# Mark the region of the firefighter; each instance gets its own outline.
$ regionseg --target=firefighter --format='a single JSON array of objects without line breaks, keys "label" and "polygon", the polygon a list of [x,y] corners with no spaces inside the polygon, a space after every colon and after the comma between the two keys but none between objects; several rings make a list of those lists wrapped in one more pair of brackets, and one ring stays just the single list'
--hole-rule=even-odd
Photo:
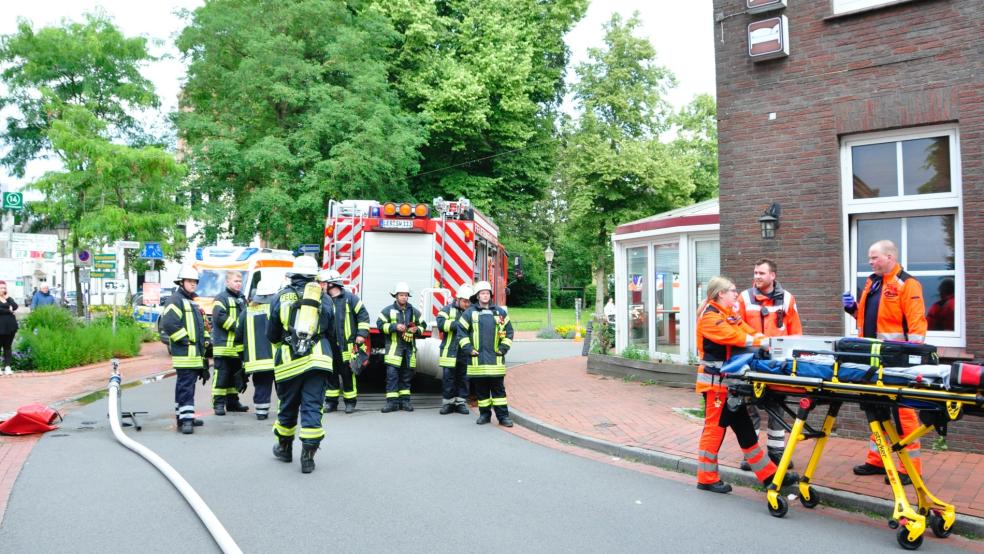
[{"label": "firefighter", "polygon": [[453,301],[441,309],[437,315],[436,324],[442,335],[442,340],[439,353],[439,366],[443,368],[442,389],[442,406],[439,413],[445,415],[455,412],[465,415],[470,413],[467,405],[468,387],[467,369],[470,357],[459,351],[457,333],[458,319],[471,305],[471,297],[474,293],[472,285],[465,284],[459,288]]},{"label": "firefighter", "polygon": [[[739,295],[738,302],[739,313],[743,321],[758,333],[763,334],[768,337],[779,336],[802,335],[802,326],[793,295],[782,287],[776,279],[777,267],[776,262],[766,257],[756,262],[753,271],[753,286],[745,290]],[[770,413],[768,417],[767,440],[767,451],[771,460],[777,464],[781,458],[785,445],[785,428],[781,418]],[[760,416],[758,407],[749,404],[748,409],[755,430],[760,429]],[[780,413],[780,399],[773,404],[774,412]],[[747,471],[751,469],[746,462],[742,462],[742,469]]]},{"label": "firefighter", "polygon": [[211,315],[212,338],[215,374],[212,391],[213,405],[216,416],[225,416],[227,411],[244,412],[249,408],[240,403],[238,394],[245,389],[246,378],[241,358],[242,343],[236,341],[236,328],[240,315],[245,309],[245,301],[241,293],[242,285],[242,274],[234,269],[226,272],[225,289],[216,296]]},{"label": "firefighter", "polygon": [[359,297],[343,288],[341,275],[336,270],[322,270],[319,274],[319,280],[323,289],[331,300],[335,325],[335,336],[339,342],[333,346],[335,374],[330,375],[325,400],[325,412],[333,412],[337,410],[340,393],[339,380],[346,414],[353,414],[357,403],[357,376],[352,369],[352,361],[355,356],[354,352],[363,347],[369,337],[370,325],[370,317]]},{"label": "firefighter", "polygon": [[388,413],[399,410],[412,411],[410,384],[416,365],[416,338],[420,336],[427,327],[419,310],[409,304],[410,292],[409,286],[404,282],[398,282],[390,295],[395,298],[394,303],[379,314],[376,325],[385,338],[385,349],[384,362],[386,366],[386,403],[381,412]]},{"label": "firefighter", "polygon": [[272,450],[277,459],[288,463],[292,461],[292,446],[299,419],[301,428],[299,434],[302,445],[301,466],[302,473],[310,473],[315,469],[314,456],[325,434],[322,425],[322,409],[328,378],[332,371],[332,349],[334,326],[331,307],[322,301],[324,295],[315,281],[319,266],[313,257],[301,256],[295,259],[290,275],[290,283],[277,293],[270,308],[271,319],[266,335],[274,348],[274,375],[279,404],[278,418],[273,428],[279,443]]},{"label": "firefighter", "polygon": [[480,416],[475,423],[482,425],[490,422],[493,408],[500,426],[513,427],[513,422],[509,415],[504,380],[506,369],[504,358],[512,344],[513,329],[506,310],[492,303],[491,299],[492,291],[490,283],[486,281],[480,281],[474,285],[474,294],[471,298],[472,305],[458,318],[458,340],[461,353],[469,358],[467,371],[467,375],[477,397]]},{"label": "firefighter", "polygon": [[253,386],[253,401],[257,420],[267,420],[269,414],[274,377],[273,347],[267,337],[267,328],[269,324],[271,304],[280,287],[278,282],[271,278],[260,280],[255,290],[254,294],[246,309],[241,312],[237,326],[236,342],[243,346],[242,355],[243,368],[246,376],[252,376]]},{"label": "firefighter", "polygon": [[194,403],[195,381],[200,377],[203,384],[209,380],[208,360],[204,357],[205,343],[205,326],[203,313],[194,301],[199,277],[198,272],[192,267],[186,266],[181,268],[175,283],[178,288],[166,301],[162,315],[160,327],[169,339],[169,350],[176,373],[175,393],[177,428],[183,434],[193,434],[194,427],[203,425],[202,421],[194,417],[195,407]]},{"label": "firefighter", "polygon": [[[843,305],[846,312],[856,318],[860,337],[924,343],[928,326],[921,284],[916,278],[906,272],[897,261],[898,250],[894,243],[888,240],[880,240],[871,245],[868,252],[868,260],[873,272],[868,278],[858,300],[849,292],[843,293]],[[872,435],[865,463],[854,467],[853,472],[857,475],[882,475],[886,473]],[[906,436],[920,426],[916,411],[908,408],[899,408],[898,413],[902,436]],[[915,468],[921,472],[920,441],[905,446]],[[911,481],[903,466],[900,470],[900,480],[907,486]]]},{"label": "firefighter", "polygon": [[[721,382],[720,369],[729,358],[740,349],[760,346],[765,336],[744,323],[737,311],[738,290],[728,278],[717,276],[709,281],[707,298],[697,311],[697,347],[700,361],[695,391],[703,395],[705,402],[705,420],[698,448],[697,489],[726,494],[733,489],[721,480],[718,471],[718,455],[728,426],[734,431],[744,456],[758,480],[767,485],[772,480],[777,469],[759,444],[756,430],[753,426],[747,409],[737,397],[729,399],[726,385]],[[798,481],[798,475],[787,471],[783,481],[784,486]]]}]

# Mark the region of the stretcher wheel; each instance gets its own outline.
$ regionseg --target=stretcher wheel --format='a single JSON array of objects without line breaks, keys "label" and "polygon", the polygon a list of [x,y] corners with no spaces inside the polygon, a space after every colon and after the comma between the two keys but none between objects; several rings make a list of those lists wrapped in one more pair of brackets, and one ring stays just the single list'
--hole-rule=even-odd
[{"label": "stretcher wheel", "polygon": [[947,538],[952,534],[953,526],[951,525],[950,529],[944,529],[944,519],[934,512],[931,512],[928,523],[935,536],[939,538]]},{"label": "stretcher wheel", "polygon": [[774,509],[771,504],[767,502],[770,514],[775,517],[779,518],[783,518],[788,512],[789,505],[785,497],[777,496],[778,508]]},{"label": "stretcher wheel", "polygon": [[897,541],[903,549],[910,550],[915,550],[919,548],[923,541],[923,535],[918,536],[913,542],[908,539],[909,531],[906,527],[899,527],[897,534]]},{"label": "stretcher wheel", "polygon": [[801,504],[805,507],[811,509],[816,507],[819,503],[819,496],[815,489],[808,487],[809,500],[805,498],[801,495],[799,499]]}]

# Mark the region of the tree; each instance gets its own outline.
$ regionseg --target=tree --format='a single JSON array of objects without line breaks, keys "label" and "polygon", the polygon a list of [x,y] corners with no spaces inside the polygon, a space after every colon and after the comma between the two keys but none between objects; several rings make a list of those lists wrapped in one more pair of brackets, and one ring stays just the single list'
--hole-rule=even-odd
[{"label": "tree", "polygon": [[193,188],[203,201],[195,207],[197,217],[202,220],[207,243],[224,234],[245,242],[257,234],[274,247],[292,247],[302,243],[321,243],[326,203],[330,198],[409,198],[408,176],[418,170],[419,148],[427,138],[418,115],[403,110],[386,72],[392,47],[398,37],[384,14],[372,2],[311,0],[271,3],[259,0],[214,0],[186,15],[191,19],[176,43],[190,63],[180,111],[176,117],[180,137],[185,141]]},{"label": "tree", "polygon": [[[31,204],[32,211],[51,222],[65,222],[70,226],[73,251],[83,244],[109,245],[118,240],[163,241],[167,255],[178,254],[185,247],[183,234],[176,235],[177,224],[187,216],[183,204],[174,202],[185,171],[172,155],[156,147],[135,148],[111,142],[108,137],[108,125],[83,106],[67,104],[52,98],[46,108],[52,123],[46,135],[54,152],[64,164],[65,170],[49,172],[29,186],[45,194],[45,200]],[[77,265],[75,269],[76,290],[82,290]],[[81,301],[78,309],[81,316],[83,308]]]},{"label": "tree", "polygon": [[27,20],[19,20],[17,32],[0,38],[0,65],[6,67],[0,75],[8,89],[8,94],[0,99],[0,108],[13,106],[16,113],[7,118],[4,140],[9,150],[0,163],[8,167],[15,176],[24,177],[26,164],[50,147],[48,132],[53,116],[47,110],[48,100],[40,92],[45,91],[54,98],[66,103],[84,107],[107,124],[106,130],[112,137],[125,139],[139,133],[139,126],[134,117],[134,110],[157,107],[159,103],[151,82],[141,75],[139,69],[142,64],[153,59],[146,49],[146,38],[126,38],[104,13],[86,14],[81,23],[65,21],[59,27],[46,27],[35,31]]},{"label": "tree", "polygon": [[605,47],[589,49],[589,60],[576,68],[578,80],[573,89],[580,113],[578,119],[565,123],[563,155],[559,175],[568,215],[566,230],[583,247],[583,255],[591,260],[596,290],[595,313],[602,313],[607,285],[606,276],[611,264],[610,237],[617,224],[688,203],[695,188],[685,159],[674,155],[673,148],[659,141],[659,135],[668,128],[670,109],[662,97],[674,81],[672,74],[655,63],[656,52],[648,41],[632,34],[640,23],[636,15],[624,22],[616,13],[605,26]]},{"label": "tree", "polygon": [[716,102],[709,94],[699,94],[685,107],[672,118],[677,130],[677,138],[672,142],[676,155],[687,157],[691,168],[691,179],[696,186],[692,195],[693,201],[703,201],[718,195],[717,123]]}]

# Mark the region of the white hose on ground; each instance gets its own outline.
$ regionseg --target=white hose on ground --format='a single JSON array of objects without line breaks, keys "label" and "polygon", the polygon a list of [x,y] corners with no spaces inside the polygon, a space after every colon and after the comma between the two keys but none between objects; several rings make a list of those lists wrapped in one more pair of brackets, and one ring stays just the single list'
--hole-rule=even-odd
[{"label": "white hose on ground", "polygon": [[172,483],[194,510],[200,519],[205,525],[222,552],[228,554],[242,554],[242,551],[228,532],[204,501],[185,479],[169,464],[162,458],[151,450],[130,438],[124,433],[120,422],[119,397],[121,381],[120,375],[116,371],[109,381],[108,394],[108,413],[113,433],[119,442],[151,463]]}]

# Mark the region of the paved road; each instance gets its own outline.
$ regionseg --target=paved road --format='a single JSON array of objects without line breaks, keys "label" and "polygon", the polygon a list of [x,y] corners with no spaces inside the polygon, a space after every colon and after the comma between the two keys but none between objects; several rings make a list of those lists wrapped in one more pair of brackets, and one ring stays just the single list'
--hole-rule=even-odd
[{"label": "paved road", "polygon": [[[355,415],[330,414],[325,417],[327,437],[317,458],[318,468],[312,475],[301,475],[297,461],[290,465],[274,461],[269,451],[274,442],[269,422],[257,422],[251,413],[206,418],[206,426],[190,437],[173,432],[172,380],[163,380],[124,391],[125,408],[150,410],[143,432],[129,434],[167,459],[199,491],[245,552],[323,552],[335,547],[347,552],[511,552],[549,552],[750,551],[765,548],[793,548],[799,552],[898,551],[889,530],[798,511],[782,522],[765,513],[761,500],[699,492],[689,483],[668,480],[545,448],[491,426],[476,427],[473,416],[440,416],[431,408],[409,413],[381,414],[364,401]],[[152,466],[113,441],[102,401],[69,414],[60,431],[46,435],[37,445],[14,488],[0,534],[1,552],[216,552],[209,535],[174,489]],[[513,362],[570,355],[575,344],[516,343]],[[944,552],[947,543],[927,539],[922,552]]]}]

